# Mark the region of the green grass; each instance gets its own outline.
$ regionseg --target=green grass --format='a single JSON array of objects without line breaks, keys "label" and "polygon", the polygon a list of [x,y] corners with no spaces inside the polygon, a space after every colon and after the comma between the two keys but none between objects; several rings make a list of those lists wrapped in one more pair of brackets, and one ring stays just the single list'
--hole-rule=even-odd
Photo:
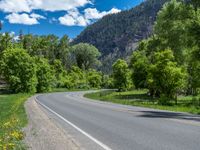
[{"label": "green grass", "polygon": [[27,121],[27,119],[24,107],[24,103],[27,99],[27,98],[31,96],[31,94],[13,94],[9,95],[0,95],[0,119],[1,117],[0,123],[10,120],[8,119],[14,116],[18,118],[19,118],[21,126],[22,126],[26,125]]},{"label": "green grass", "polygon": [[[25,149],[25,145],[22,143],[23,137],[22,128],[25,127],[28,122],[27,117],[24,106],[25,101],[33,94],[5,94],[9,92],[4,89],[0,89],[0,150],[3,149]],[[84,91],[81,89],[71,89],[71,90],[64,88],[56,88],[51,91],[53,92],[61,92],[80,91]]]},{"label": "green grass", "polygon": [[196,99],[194,98],[196,97],[188,96],[182,96],[178,97],[178,102],[177,106],[173,100],[167,105],[162,105],[159,103],[159,99],[154,99],[147,95],[148,90],[144,90],[146,89],[142,90],[136,90],[125,92],[105,91],[93,93],[85,94],[85,97],[96,100],[105,101],[121,104],[126,105],[138,106],[151,108],[164,110],[168,110],[178,112],[186,112],[196,114],[200,114],[200,100]]},{"label": "green grass", "polygon": [[27,118],[24,106],[24,102],[32,95],[30,94],[1,94],[0,97],[0,142],[0,149],[2,148],[13,149],[14,147],[20,149],[22,149],[23,145],[21,141],[23,137],[21,130],[27,123]]}]

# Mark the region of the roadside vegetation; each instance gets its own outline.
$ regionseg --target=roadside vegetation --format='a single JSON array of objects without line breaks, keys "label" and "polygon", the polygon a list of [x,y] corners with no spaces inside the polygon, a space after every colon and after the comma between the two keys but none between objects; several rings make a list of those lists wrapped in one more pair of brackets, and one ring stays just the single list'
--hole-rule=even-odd
[{"label": "roadside vegetation", "polygon": [[30,94],[1,94],[0,97],[0,122],[0,149],[2,150],[19,149],[24,149],[26,148],[24,144],[22,142],[24,135],[20,128],[24,127],[27,123],[27,118],[24,107],[24,102],[32,95]]},{"label": "roadside vegetation", "polygon": [[151,108],[165,110],[173,111],[178,112],[186,112],[194,114],[200,114],[200,97],[186,96],[179,96],[176,105],[173,99],[170,100],[169,99],[167,105],[164,101],[165,104],[163,106],[163,100],[165,99],[153,98],[148,95],[148,90],[146,89],[142,90],[135,90],[123,92],[119,92],[111,90],[112,91],[105,91],[93,93],[85,94],[85,98],[86,97],[90,99],[103,101],[126,105],[137,106]]}]

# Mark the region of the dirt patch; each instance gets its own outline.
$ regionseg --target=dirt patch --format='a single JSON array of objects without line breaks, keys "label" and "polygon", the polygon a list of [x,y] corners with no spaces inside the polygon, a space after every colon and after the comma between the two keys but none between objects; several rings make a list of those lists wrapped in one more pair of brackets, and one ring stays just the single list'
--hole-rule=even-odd
[{"label": "dirt patch", "polygon": [[78,150],[82,149],[79,145],[71,136],[66,134],[67,133],[57,125],[41,110],[40,106],[36,103],[34,99],[36,97],[32,97],[25,103],[25,107],[28,117],[28,121],[29,121],[28,125],[24,130],[26,136],[24,141],[27,146],[29,150]]}]

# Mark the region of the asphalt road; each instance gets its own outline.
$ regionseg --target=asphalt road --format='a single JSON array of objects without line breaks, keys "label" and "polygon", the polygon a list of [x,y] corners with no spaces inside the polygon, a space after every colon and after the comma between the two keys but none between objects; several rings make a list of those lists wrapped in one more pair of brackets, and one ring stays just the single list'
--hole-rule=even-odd
[{"label": "asphalt road", "polygon": [[83,97],[83,92],[71,92],[67,93],[54,93],[41,95],[37,97],[38,103],[44,107],[42,108],[48,110],[51,115],[57,117],[58,122],[66,131],[70,130],[76,139],[88,150],[104,149],[109,150],[109,149],[118,150],[200,150],[200,116],[186,114],[184,113],[176,113],[138,107],[127,106],[96,101],[89,100]]}]

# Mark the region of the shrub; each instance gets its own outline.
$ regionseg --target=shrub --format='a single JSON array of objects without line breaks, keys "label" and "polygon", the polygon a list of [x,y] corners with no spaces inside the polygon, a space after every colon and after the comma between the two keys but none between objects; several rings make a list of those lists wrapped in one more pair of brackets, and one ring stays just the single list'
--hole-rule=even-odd
[{"label": "shrub", "polygon": [[43,58],[36,57],[38,58],[35,58],[37,66],[37,77],[38,81],[37,88],[37,92],[46,92],[51,91],[51,89],[53,86],[53,84],[55,80],[55,73],[54,69],[50,66],[47,59]]},{"label": "shrub", "polygon": [[36,92],[37,79],[36,74],[36,67],[34,59],[23,49],[17,48],[13,49],[8,49],[3,52],[2,58],[0,62],[0,66],[1,74],[2,74],[9,85],[9,88],[14,92]]},{"label": "shrub", "polygon": [[87,79],[88,83],[91,88],[100,88],[102,83],[102,74],[101,73],[96,71],[97,70],[90,69],[87,73]]}]

